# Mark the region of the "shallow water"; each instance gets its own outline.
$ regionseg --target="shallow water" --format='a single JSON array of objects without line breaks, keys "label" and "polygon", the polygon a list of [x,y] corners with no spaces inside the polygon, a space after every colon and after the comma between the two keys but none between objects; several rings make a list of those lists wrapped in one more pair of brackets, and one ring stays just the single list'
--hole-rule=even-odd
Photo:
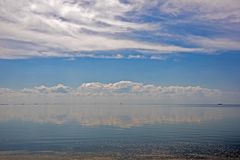
[{"label": "shallow water", "polygon": [[116,152],[128,154],[139,153],[146,153],[163,152],[172,154],[191,155],[211,155],[233,157],[240,157],[240,105],[224,105],[220,106],[216,105],[103,105],[58,105],[0,105],[0,151],[20,151],[37,152],[44,151],[94,153]]}]

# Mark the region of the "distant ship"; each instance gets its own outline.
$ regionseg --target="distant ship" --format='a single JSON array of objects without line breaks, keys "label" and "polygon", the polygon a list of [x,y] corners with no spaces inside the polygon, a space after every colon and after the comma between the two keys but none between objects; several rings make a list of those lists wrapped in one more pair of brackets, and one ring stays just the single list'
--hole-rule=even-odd
[{"label": "distant ship", "polygon": [[217,105],[224,105],[222,103],[218,103]]}]

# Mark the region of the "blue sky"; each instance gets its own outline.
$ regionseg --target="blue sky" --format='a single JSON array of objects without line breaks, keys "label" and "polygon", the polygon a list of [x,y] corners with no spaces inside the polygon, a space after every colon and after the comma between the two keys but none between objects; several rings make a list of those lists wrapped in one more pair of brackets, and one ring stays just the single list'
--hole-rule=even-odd
[{"label": "blue sky", "polygon": [[105,83],[116,82],[123,80],[127,80],[146,83],[162,85],[181,85],[185,86],[189,85],[194,86],[200,86],[210,88],[216,88],[229,91],[230,90],[239,91],[240,74],[239,70],[240,66],[240,55],[235,53],[225,53],[227,54],[215,55],[175,55],[163,60],[135,59],[106,59],[84,58],[78,58],[74,60],[70,60],[65,58],[50,58],[15,60],[0,60],[0,68],[4,71],[0,73],[0,81],[1,87],[16,88],[32,87],[44,84],[47,85],[54,85],[61,83],[74,87],[84,82],[101,82]]},{"label": "blue sky", "polygon": [[122,87],[113,89],[122,89],[127,86],[132,90],[140,92],[139,87],[147,93],[151,90],[145,90],[150,84],[161,90],[162,86],[170,87],[168,91],[173,89],[177,94],[182,86],[186,92],[189,86],[200,87],[191,89],[202,94],[207,89],[231,93],[231,95],[240,95],[240,69],[240,4],[239,0],[162,0],[71,0],[21,0],[17,1],[13,0],[4,1],[0,0],[0,85],[3,95],[10,90],[18,90],[43,86],[37,89],[50,91],[55,90],[45,86],[55,86],[66,89],[79,87],[84,83],[95,82],[94,87],[112,91],[111,85],[119,86],[118,81]]}]

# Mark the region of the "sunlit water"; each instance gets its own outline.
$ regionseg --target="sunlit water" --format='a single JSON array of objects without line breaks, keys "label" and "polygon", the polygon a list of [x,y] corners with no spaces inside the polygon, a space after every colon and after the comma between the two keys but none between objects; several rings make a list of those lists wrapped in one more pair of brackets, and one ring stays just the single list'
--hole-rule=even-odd
[{"label": "sunlit water", "polygon": [[170,153],[189,154],[226,155],[236,157],[240,155],[240,106],[236,105],[154,105],[99,105],[94,105],[0,105],[0,151],[47,151],[92,152],[152,152],[162,150]]}]

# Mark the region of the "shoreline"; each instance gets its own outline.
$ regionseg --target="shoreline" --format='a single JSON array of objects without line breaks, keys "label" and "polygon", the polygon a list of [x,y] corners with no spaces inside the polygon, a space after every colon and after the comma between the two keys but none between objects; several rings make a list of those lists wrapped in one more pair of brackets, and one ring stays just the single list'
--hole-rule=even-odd
[{"label": "shoreline", "polygon": [[96,153],[72,152],[55,152],[49,151],[39,152],[17,151],[0,151],[0,159],[3,160],[117,160],[121,159],[128,160],[126,159],[147,160],[181,160],[190,159],[195,160],[193,159],[202,160],[222,160],[227,159],[234,160],[238,160],[240,159],[240,155],[235,155],[235,157],[207,155],[201,155],[193,154],[185,155],[175,154],[171,154],[163,152],[143,153],[131,153],[125,154],[127,153],[113,152]]}]

